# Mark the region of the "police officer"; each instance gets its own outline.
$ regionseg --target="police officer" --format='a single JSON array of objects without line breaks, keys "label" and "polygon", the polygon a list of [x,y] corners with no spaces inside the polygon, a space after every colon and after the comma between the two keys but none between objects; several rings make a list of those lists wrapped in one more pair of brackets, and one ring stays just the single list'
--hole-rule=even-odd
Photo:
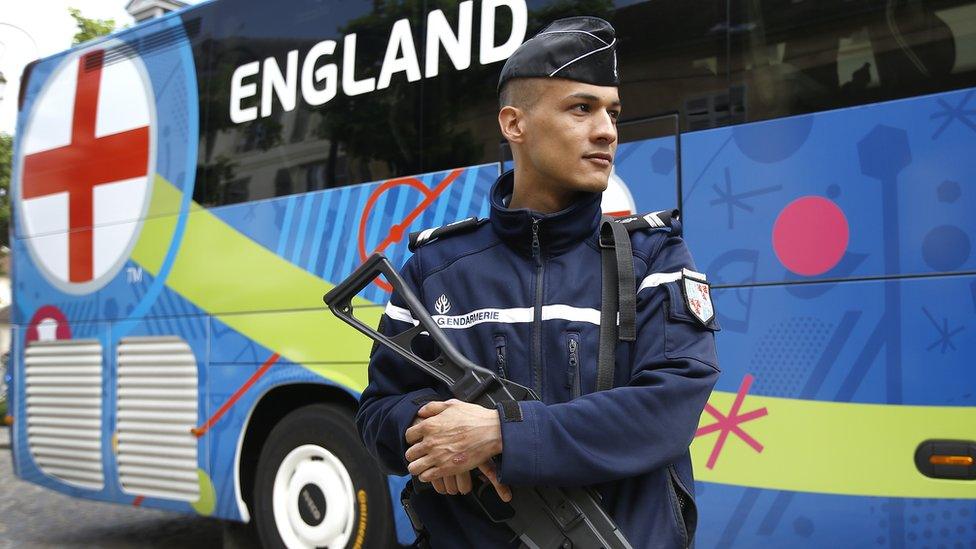
[{"label": "police officer", "polygon": [[[503,499],[510,499],[510,485],[593,486],[602,494],[602,504],[634,547],[688,547],[692,544],[697,519],[689,448],[705,403],[719,374],[713,334],[717,327],[705,276],[694,272],[692,259],[680,235],[680,223],[663,215],[635,216],[629,220],[635,313],[628,320],[621,306],[620,332],[629,321],[634,333],[609,347],[612,383],[602,388],[599,375],[602,287],[601,196],[607,186],[617,144],[616,122],[620,115],[614,29],[605,21],[590,16],[558,20],[524,43],[507,61],[500,76],[500,130],[511,145],[515,168],[499,177],[490,191],[490,218],[420,235],[413,255],[403,267],[403,277],[464,356],[536,391],[543,400],[504,404],[493,410],[451,399],[447,389],[380,346],[370,358],[368,386],[362,394],[357,423],[367,448],[392,474],[414,474],[428,490],[419,490],[409,500],[433,547],[515,547],[518,543],[506,526],[493,523],[463,495],[471,489],[471,475],[482,471]],[[380,331],[397,334],[416,323],[396,293],[383,314]],[[497,471],[491,464],[492,456],[499,456]]]}]

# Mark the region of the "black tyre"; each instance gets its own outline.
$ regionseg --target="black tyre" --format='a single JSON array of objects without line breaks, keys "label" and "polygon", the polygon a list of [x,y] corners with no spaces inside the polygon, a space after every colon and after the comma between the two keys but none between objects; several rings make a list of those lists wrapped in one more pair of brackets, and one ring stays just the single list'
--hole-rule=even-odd
[{"label": "black tyre", "polygon": [[332,549],[383,549],[397,546],[386,479],[378,469],[360,441],[351,412],[342,407],[328,404],[315,404],[302,407],[288,414],[272,429],[259,456],[252,498],[255,524],[262,547],[297,549],[320,547]]}]

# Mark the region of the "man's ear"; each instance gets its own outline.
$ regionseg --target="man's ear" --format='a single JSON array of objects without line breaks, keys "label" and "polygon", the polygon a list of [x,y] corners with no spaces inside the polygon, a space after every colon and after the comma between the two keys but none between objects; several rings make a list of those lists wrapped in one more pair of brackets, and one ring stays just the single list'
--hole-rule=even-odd
[{"label": "man's ear", "polygon": [[511,143],[522,143],[525,138],[525,114],[521,109],[509,105],[501,108],[498,115],[498,120],[501,132],[504,138]]}]

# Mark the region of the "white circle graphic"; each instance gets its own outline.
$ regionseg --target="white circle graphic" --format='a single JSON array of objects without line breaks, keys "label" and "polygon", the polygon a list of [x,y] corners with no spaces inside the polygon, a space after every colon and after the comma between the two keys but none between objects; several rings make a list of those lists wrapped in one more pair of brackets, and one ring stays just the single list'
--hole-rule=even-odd
[{"label": "white circle graphic", "polygon": [[636,206],[632,195],[628,187],[621,177],[619,176],[614,168],[612,170],[608,180],[608,187],[603,193],[601,204],[601,209],[604,214],[620,216],[631,215],[636,213]]},{"label": "white circle graphic", "polygon": [[110,40],[68,54],[51,73],[38,94],[20,134],[21,141],[16,160],[19,233],[40,273],[55,287],[70,294],[89,294],[107,284],[122,268],[134,246],[149,206],[155,169],[156,127],[155,95],[145,65],[132,48],[118,40]]}]

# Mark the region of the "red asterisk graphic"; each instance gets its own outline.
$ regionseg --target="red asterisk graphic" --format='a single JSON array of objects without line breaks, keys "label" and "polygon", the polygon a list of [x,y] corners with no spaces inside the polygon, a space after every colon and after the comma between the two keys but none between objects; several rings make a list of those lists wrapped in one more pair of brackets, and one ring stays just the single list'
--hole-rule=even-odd
[{"label": "red asterisk graphic", "polygon": [[762,453],[764,446],[740,428],[740,424],[768,415],[767,409],[763,407],[741,415],[738,413],[754,378],[751,374],[747,374],[743,379],[734,402],[728,415],[724,415],[711,405],[706,403],[705,410],[717,420],[715,423],[699,428],[696,433],[696,437],[711,433],[715,431],[720,431],[718,439],[706,464],[707,468],[713,469],[720,453],[729,435],[733,432],[758,453]]},{"label": "red asterisk graphic", "polygon": [[69,281],[74,282],[86,282],[93,279],[93,194],[96,186],[146,175],[148,167],[149,143],[149,127],[142,127],[102,137],[95,136],[99,92],[103,63],[104,51],[96,50],[83,56],[78,63],[77,83],[73,113],[71,141],[69,145],[25,156],[22,196],[25,200],[67,191],[69,206]]}]

